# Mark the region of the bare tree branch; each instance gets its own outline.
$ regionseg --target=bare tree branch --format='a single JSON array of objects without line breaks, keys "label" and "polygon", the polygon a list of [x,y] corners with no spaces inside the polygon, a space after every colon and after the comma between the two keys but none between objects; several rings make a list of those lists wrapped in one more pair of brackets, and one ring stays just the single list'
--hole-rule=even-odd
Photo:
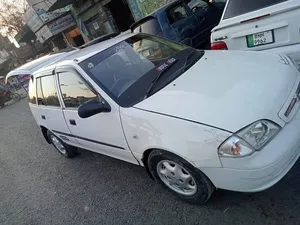
[{"label": "bare tree branch", "polygon": [[0,0],[0,28],[1,26],[0,32],[1,34],[6,35],[14,36],[15,34],[19,32],[25,23],[23,17],[28,8],[28,4],[27,4],[26,0],[14,0],[16,1],[10,0]]}]

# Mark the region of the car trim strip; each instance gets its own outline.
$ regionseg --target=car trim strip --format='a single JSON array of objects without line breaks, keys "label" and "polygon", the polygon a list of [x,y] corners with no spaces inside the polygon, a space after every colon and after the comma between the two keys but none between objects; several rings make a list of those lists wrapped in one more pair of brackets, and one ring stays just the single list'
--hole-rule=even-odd
[{"label": "car trim strip", "polygon": [[132,107],[143,111],[144,111],[153,113],[161,115],[170,117],[186,121],[202,125],[206,126],[220,130],[233,134],[234,133],[230,131],[225,129],[221,128],[211,125],[199,122],[193,120],[187,119],[180,117],[170,115],[162,113],[149,110],[143,109],[136,107]]},{"label": "car trim strip", "polygon": [[61,132],[59,131],[53,130],[51,130],[55,133],[68,136],[70,137],[77,138],[87,141],[102,145],[105,145],[106,146],[120,149],[125,150],[125,148],[118,146],[102,142],[86,138],[74,135]]}]

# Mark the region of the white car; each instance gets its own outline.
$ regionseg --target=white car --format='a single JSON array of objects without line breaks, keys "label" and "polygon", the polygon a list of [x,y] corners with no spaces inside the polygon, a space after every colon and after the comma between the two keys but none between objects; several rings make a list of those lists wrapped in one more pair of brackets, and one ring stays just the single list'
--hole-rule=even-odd
[{"label": "white car", "polygon": [[226,5],[219,25],[212,30],[211,39],[211,48],[215,50],[219,49],[265,51],[271,51],[277,53],[283,53],[291,57],[300,65],[300,37],[299,33],[300,5],[300,0],[253,0],[249,1],[233,0],[228,0]]},{"label": "white car", "polygon": [[[81,148],[106,155],[138,165],[144,166],[151,176],[182,199],[194,203],[205,203],[216,188],[245,192],[257,192],[270,187],[280,180],[290,169],[299,158],[300,136],[300,72],[287,56],[256,52],[208,51],[201,51],[154,36],[142,34],[130,34],[105,41],[79,51],[63,59],[58,63],[40,70],[31,76],[29,94],[30,108],[35,119],[48,143],[52,143],[61,154],[67,157],[76,156],[76,148]],[[149,55],[142,54],[137,50],[149,48]]]}]

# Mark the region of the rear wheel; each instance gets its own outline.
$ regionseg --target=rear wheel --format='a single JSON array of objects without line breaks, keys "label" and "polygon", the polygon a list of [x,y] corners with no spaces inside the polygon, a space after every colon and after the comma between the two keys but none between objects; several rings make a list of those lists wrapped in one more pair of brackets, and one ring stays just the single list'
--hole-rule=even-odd
[{"label": "rear wheel", "polygon": [[15,101],[20,101],[21,97],[19,94],[15,93],[11,93],[10,95],[10,99],[14,100]]},{"label": "rear wheel", "polygon": [[71,158],[77,155],[77,148],[72,146],[68,145],[65,143],[55,135],[51,132],[48,129],[47,134],[47,135],[50,141],[57,151],[61,154],[67,158]]},{"label": "rear wheel", "polygon": [[148,163],[149,169],[155,179],[159,181],[166,189],[170,190],[174,194],[184,200],[190,203],[199,204],[205,203],[210,198],[213,193],[215,189],[214,185],[211,182],[203,173],[189,163],[183,159],[171,153],[165,151],[155,150],[150,153],[148,159]]}]

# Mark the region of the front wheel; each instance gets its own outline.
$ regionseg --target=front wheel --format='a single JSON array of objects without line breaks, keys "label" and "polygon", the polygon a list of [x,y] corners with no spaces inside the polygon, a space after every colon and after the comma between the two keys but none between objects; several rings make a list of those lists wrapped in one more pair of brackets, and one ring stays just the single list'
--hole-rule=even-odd
[{"label": "front wheel", "polygon": [[18,101],[20,101],[21,97],[19,94],[15,93],[11,93],[10,95],[10,99],[12,99],[17,102]]},{"label": "front wheel", "polygon": [[165,151],[155,150],[150,153],[148,159],[148,163],[149,169],[152,174],[156,180],[160,182],[165,188],[173,192],[173,194],[190,203],[197,204],[202,204],[209,200],[215,189],[214,185],[211,182],[203,173],[189,163],[183,159],[171,153]]},{"label": "front wheel", "polygon": [[55,135],[51,132],[48,129],[47,134],[47,135],[50,141],[57,151],[65,157],[67,158],[71,158],[77,155],[77,148],[72,146],[68,145],[65,143]]}]

